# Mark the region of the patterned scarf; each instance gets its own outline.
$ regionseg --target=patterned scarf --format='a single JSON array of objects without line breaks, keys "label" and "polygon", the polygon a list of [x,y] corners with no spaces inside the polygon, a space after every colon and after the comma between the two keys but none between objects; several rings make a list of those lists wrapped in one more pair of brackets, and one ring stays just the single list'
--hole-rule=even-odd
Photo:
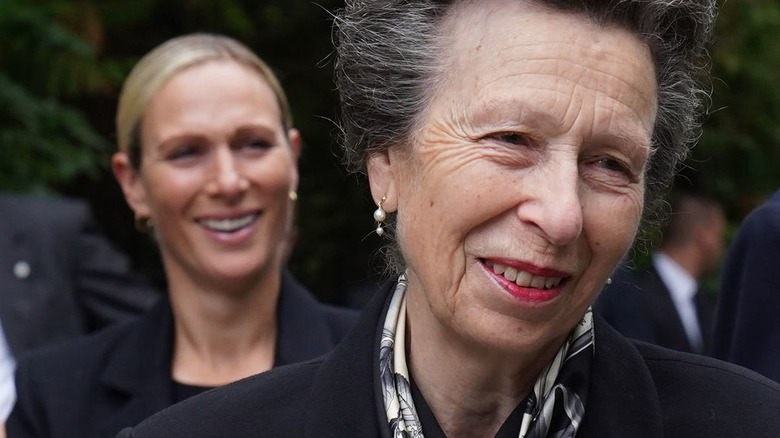
[{"label": "patterned scarf", "polygon": [[[571,438],[575,436],[584,415],[589,383],[590,369],[593,352],[593,337],[592,312],[589,308],[582,320],[574,329],[555,357],[545,368],[535,382],[533,390],[522,403],[526,406],[518,438]],[[385,409],[391,433],[394,438],[424,438],[422,427],[413,403],[406,360],[405,332],[406,314],[406,303],[405,292],[407,284],[405,275],[401,275],[390,303],[384,324],[379,352],[380,375]]]}]

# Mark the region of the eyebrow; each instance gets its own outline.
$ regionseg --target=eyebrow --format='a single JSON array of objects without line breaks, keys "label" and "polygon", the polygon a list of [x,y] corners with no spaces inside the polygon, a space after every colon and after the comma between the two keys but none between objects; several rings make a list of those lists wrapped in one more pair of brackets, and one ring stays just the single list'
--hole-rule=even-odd
[{"label": "eyebrow", "polygon": [[[509,99],[499,97],[479,102],[475,109],[466,113],[466,117],[470,118],[472,123],[478,126],[490,126],[494,129],[515,129],[520,128],[530,130],[529,134],[538,133],[545,134],[562,132],[564,123],[551,116],[549,112],[524,103],[523,99],[515,98]],[[617,145],[630,145],[651,148],[652,144],[652,130],[646,133],[643,129],[636,129],[632,127],[627,127],[613,120],[608,131],[597,134],[586,140],[590,143],[599,141],[613,143]]]}]

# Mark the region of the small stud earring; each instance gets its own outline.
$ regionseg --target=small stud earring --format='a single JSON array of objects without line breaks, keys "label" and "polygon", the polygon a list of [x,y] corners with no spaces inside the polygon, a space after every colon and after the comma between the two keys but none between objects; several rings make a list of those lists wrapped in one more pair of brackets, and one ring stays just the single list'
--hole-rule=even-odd
[{"label": "small stud earring", "polygon": [[612,279],[613,278],[609,277],[608,278],[606,281],[606,285],[611,285],[612,283]]},{"label": "small stud earring", "polygon": [[136,214],[135,216],[134,223],[136,230],[142,233],[149,234],[153,229],[153,224],[152,219],[148,216],[143,216]]},{"label": "small stud earring", "polygon": [[387,216],[385,211],[383,208],[383,204],[386,200],[386,197],[383,196],[381,200],[380,200],[378,204],[378,208],[374,211],[373,216],[374,219],[377,223],[377,227],[375,231],[377,235],[382,236],[384,232],[384,230],[381,223],[385,220]]},{"label": "small stud earring", "polygon": [[297,201],[298,197],[297,192],[294,190],[290,190],[288,195],[290,200],[293,201]]}]

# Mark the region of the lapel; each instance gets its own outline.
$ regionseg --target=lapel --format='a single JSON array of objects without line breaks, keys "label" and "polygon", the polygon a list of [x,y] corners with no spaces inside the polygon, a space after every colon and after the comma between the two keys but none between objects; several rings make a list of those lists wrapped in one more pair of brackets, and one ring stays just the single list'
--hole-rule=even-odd
[{"label": "lapel", "polygon": [[675,305],[671,297],[671,293],[661,278],[652,262],[646,270],[648,285],[648,293],[643,295],[648,298],[648,304],[650,307],[652,323],[656,333],[661,333],[660,336],[666,339],[657,339],[656,341],[663,346],[687,352],[693,352],[693,350]]},{"label": "lapel", "polygon": [[321,305],[310,293],[287,272],[283,270],[279,301],[277,311],[277,343],[274,362],[274,367],[309,360],[325,354],[332,350],[336,343],[331,334],[326,316],[322,312]]},{"label": "lapel", "polygon": [[658,438],[663,437],[663,424],[660,404],[654,382],[647,366],[640,354],[628,340],[610,327],[600,315],[594,315],[595,331],[595,351],[589,393],[584,421],[576,437],[581,438],[597,437],[602,438]]},{"label": "lapel", "polygon": [[365,307],[358,321],[346,337],[323,362],[314,380],[311,391],[311,405],[304,415],[305,437],[330,437],[334,438],[351,437],[389,437],[389,428],[381,427],[379,419],[385,414],[378,402],[379,387],[378,366],[375,362],[378,358],[378,347],[376,343],[379,338],[381,328],[379,321],[383,319],[386,302],[395,285],[395,280],[386,282]]},{"label": "lapel", "polygon": [[118,408],[106,416],[99,429],[101,437],[113,438],[118,430],[134,425],[154,413],[159,411],[172,404],[172,391],[170,374],[173,340],[173,319],[168,299],[161,299],[140,321],[141,326],[119,341],[110,355],[100,376],[101,387],[108,393],[118,394],[123,401]]}]

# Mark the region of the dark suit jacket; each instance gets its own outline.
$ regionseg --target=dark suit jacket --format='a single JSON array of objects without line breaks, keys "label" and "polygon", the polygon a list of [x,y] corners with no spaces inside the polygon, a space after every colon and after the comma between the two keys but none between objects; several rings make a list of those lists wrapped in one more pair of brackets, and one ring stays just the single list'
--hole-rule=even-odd
[{"label": "dark suit jacket", "polygon": [[12,353],[16,356],[28,350],[87,333],[139,314],[151,307],[162,294],[149,287],[133,274],[127,258],[115,249],[98,231],[87,205],[81,201],[0,196],[0,321]]},{"label": "dark suit jacket", "polygon": [[[652,262],[648,267],[636,270],[621,266],[613,277],[613,282],[602,291],[594,306],[612,326],[625,336],[684,352],[695,352],[687,336],[681,319],[672,300],[671,294],[661,279]],[[711,352],[712,329],[714,322],[715,300],[700,292],[696,297],[696,307],[703,340],[703,353]]]},{"label": "dark suit jacket", "polygon": [[714,345],[715,356],[753,369],[780,383],[780,190],[764,204],[751,213],[744,221],[727,254],[723,270]]},{"label": "dark suit jacket", "polygon": [[[341,344],[328,356],[306,363],[276,369],[194,397],[163,411],[130,430],[123,431],[120,438],[181,438],[252,437],[297,438],[390,437],[381,403],[377,361],[380,325],[393,284],[389,284],[365,309],[358,323]],[[597,317],[594,360],[585,416],[576,438],[594,438],[729,437],[776,438],[780,427],[780,385],[746,369],[705,357],[678,352],[643,343],[632,344]]]},{"label": "dark suit jacket", "polygon": [[[95,335],[33,353],[20,360],[17,372],[18,401],[7,423],[8,438],[38,437],[60,438],[112,438],[124,427],[130,426],[173,403],[171,368],[173,340],[173,320],[169,304],[165,299],[150,312],[137,320],[111,328]],[[284,274],[278,309],[279,323],[275,366],[312,359],[330,351],[357,319],[357,312],[321,304],[289,275]]]}]

